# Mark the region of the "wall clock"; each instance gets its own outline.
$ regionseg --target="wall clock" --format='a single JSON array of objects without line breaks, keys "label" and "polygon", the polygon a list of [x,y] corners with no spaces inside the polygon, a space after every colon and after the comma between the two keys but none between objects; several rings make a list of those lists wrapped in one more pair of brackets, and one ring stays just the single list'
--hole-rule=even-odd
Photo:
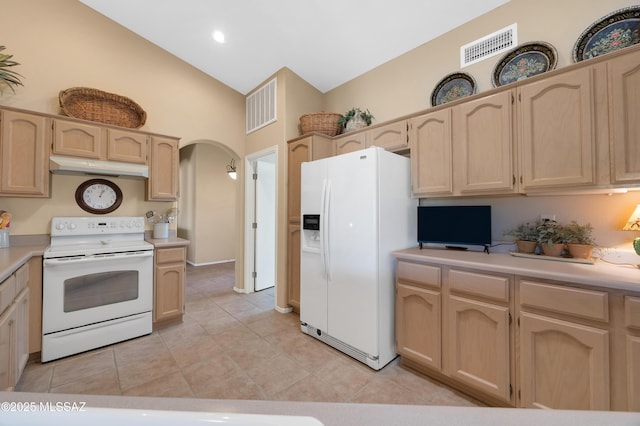
[{"label": "wall clock", "polygon": [[78,205],[84,210],[90,213],[99,214],[104,214],[109,213],[115,210],[121,205],[123,198],[122,192],[116,184],[110,181],[103,179],[90,179],[79,185],[75,193],[75,199]]}]

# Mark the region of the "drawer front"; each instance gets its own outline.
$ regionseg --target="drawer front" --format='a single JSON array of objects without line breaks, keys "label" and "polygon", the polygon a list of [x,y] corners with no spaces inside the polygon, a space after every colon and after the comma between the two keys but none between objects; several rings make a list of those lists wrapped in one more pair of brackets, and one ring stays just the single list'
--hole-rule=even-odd
[{"label": "drawer front", "polygon": [[15,275],[12,275],[0,284],[0,314],[12,303],[16,295],[16,279]]},{"label": "drawer front", "polygon": [[156,260],[156,264],[161,264],[181,262],[185,261],[185,247],[175,247],[173,248],[169,248],[157,249],[155,253]]},{"label": "drawer front", "polygon": [[625,296],[625,325],[630,328],[635,328],[640,329],[640,297]]},{"label": "drawer front", "polygon": [[524,307],[532,307],[594,320],[609,322],[608,301],[608,294],[604,292],[561,286],[524,280],[520,282],[520,304]]},{"label": "drawer front", "polygon": [[422,264],[403,261],[399,261],[397,265],[397,274],[398,280],[407,281],[418,283],[440,288],[441,286],[441,268],[439,267]]},{"label": "drawer front", "polygon": [[454,270],[450,270],[449,275],[449,282],[451,290],[485,297],[499,301],[505,302],[509,302],[509,278],[501,276],[491,275],[465,271]]}]

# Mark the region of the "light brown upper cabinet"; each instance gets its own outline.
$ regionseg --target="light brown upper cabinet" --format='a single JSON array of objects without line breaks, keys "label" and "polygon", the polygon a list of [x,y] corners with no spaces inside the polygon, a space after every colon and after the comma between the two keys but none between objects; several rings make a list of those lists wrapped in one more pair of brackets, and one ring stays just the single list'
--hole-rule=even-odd
[{"label": "light brown upper cabinet", "polygon": [[52,154],[57,155],[78,157],[99,160],[113,161],[142,164],[147,164],[147,134],[72,121],[54,119]]},{"label": "light brown upper cabinet", "polygon": [[509,193],[517,191],[514,127],[514,90],[506,90],[475,100],[460,104],[452,108],[453,134],[453,157],[454,191],[462,195]]},{"label": "light brown upper cabinet", "polygon": [[147,164],[147,153],[148,135],[141,133],[136,133],[118,129],[108,128],[107,161],[116,161],[143,164]]},{"label": "light brown upper cabinet", "polygon": [[49,142],[51,125],[49,119],[44,116],[9,110],[0,110],[1,125],[0,148],[0,195],[15,197],[48,197],[50,189],[49,164]]},{"label": "light brown upper cabinet", "polygon": [[594,127],[596,122],[593,88],[593,67],[582,67],[528,84],[524,84],[518,88],[518,97],[520,113],[519,128],[521,135],[522,163],[522,186],[524,190],[530,189],[566,187],[578,187],[596,184],[595,160],[596,142],[596,132]]},{"label": "light brown upper cabinet", "polygon": [[412,192],[415,196],[425,196],[432,195],[436,196],[449,195],[453,194],[452,158],[451,108],[439,110],[409,119],[409,140],[411,152],[411,170]]},{"label": "light brown upper cabinet", "polygon": [[152,135],[150,140],[149,177],[147,180],[146,193],[146,199],[156,201],[177,201],[179,194],[179,140],[174,138]]},{"label": "light brown upper cabinet", "polygon": [[631,54],[615,58],[607,62],[609,97],[609,115],[612,167],[611,178],[613,183],[636,183],[640,181],[640,122],[638,112],[640,108],[640,50]]},{"label": "light brown upper cabinet", "polygon": [[381,126],[377,126],[371,129],[366,132],[366,146],[369,147],[374,146],[382,148],[389,151],[395,152],[407,150],[409,148],[408,137],[408,129],[409,125],[407,120],[401,120]]},{"label": "light brown upper cabinet", "polygon": [[359,132],[357,133],[349,133],[336,137],[334,141],[335,145],[335,155],[343,154],[367,148],[366,147],[366,132]]}]

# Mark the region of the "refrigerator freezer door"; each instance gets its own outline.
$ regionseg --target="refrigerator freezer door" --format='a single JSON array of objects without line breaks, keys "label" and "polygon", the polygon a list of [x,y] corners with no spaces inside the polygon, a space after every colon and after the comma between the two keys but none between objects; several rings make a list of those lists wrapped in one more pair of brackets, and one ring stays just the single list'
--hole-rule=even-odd
[{"label": "refrigerator freezer door", "polygon": [[322,240],[326,219],[321,211],[323,206],[323,192],[326,187],[326,160],[318,160],[313,162],[303,163],[301,169],[301,215],[309,214],[320,215],[320,230],[302,230],[301,237],[300,269],[301,273],[300,282],[300,321],[311,325],[323,331],[327,331],[327,282],[323,256],[324,244]]},{"label": "refrigerator freezer door", "polygon": [[328,164],[327,176],[331,187],[328,216],[328,243],[330,254],[328,292],[328,325],[327,332],[332,336],[370,355],[377,356],[378,352],[378,267],[378,227],[377,164],[378,154],[376,150],[364,150],[335,157]]}]

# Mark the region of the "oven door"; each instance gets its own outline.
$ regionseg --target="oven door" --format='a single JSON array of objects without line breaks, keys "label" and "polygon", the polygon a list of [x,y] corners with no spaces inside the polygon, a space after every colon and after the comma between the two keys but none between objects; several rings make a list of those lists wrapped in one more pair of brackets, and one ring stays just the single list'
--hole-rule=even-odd
[{"label": "oven door", "polygon": [[109,254],[72,258],[45,259],[43,263],[43,334],[51,333],[145,312],[152,311],[153,295],[153,250],[145,251]]}]

